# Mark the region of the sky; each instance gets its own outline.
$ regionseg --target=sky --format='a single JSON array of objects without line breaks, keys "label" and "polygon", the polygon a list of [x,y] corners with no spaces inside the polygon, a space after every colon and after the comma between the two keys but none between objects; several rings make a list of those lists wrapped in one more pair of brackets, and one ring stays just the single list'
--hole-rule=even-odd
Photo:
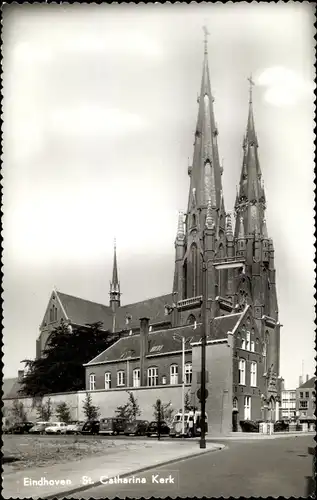
[{"label": "sky", "polygon": [[224,168],[223,183],[226,211],[232,210],[242,162],[242,143],[248,112],[248,78],[251,72],[255,83],[253,97],[260,162],[266,189],[268,231],[274,242],[281,331],[281,373],[288,389],[297,387],[300,373],[314,375],[314,223],[313,218],[314,120],[314,19],[313,6],[307,2],[235,4],[76,5],[5,5],[3,11],[3,147],[3,219],[4,377],[15,377],[23,359],[35,357],[35,343],[50,294],[54,289],[108,305],[114,241],[116,237],[122,300],[125,304],[171,292],[174,268],[174,244],[179,210],[186,210],[189,185],[187,170],[192,158],[203,58],[203,24],[209,29],[209,63],[216,119],[219,131],[219,149]]}]

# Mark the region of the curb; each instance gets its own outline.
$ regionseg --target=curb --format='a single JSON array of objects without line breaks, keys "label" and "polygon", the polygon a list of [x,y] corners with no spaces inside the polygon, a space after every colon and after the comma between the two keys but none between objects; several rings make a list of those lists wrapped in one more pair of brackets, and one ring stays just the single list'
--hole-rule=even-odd
[{"label": "curb", "polygon": [[[219,444],[216,449],[213,449],[202,452],[198,452],[194,454],[181,457],[154,464],[130,471],[122,474],[118,474],[107,479],[109,480],[116,477],[125,478],[135,474],[139,474],[145,472],[154,468],[155,467],[160,467],[200,456],[204,454],[222,450],[227,446],[223,444]],[[45,496],[45,500],[50,500],[54,499],[65,498],[66,495],[69,496],[75,493],[88,490],[102,485],[103,483],[100,481],[94,482],[96,483],[81,486],[56,494]]]}]

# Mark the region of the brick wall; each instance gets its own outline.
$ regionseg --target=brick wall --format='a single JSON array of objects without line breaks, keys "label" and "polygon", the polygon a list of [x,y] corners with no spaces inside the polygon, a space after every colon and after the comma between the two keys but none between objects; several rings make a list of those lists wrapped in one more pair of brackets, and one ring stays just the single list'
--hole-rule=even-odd
[{"label": "brick wall", "polygon": [[[133,369],[140,368],[140,363],[139,359],[133,360],[123,361],[108,363],[86,367],[86,387],[89,391],[89,378],[90,374],[94,373],[96,382],[95,389],[104,389],[105,385],[104,381],[106,372],[111,372],[111,389],[117,388],[117,372],[122,369],[126,375],[126,380],[130,380],[130,386],[132,386]],[[147,373],[148,368],[154,366],[158,367],[158,383],[162,385],[162,377],[165,376],[167,380],[167,384],[169,384],[170,378],[170,367],[173,363],[178,365],[178,379],[181,384],[182,378],[182,352],[174,354],[168,354],[160,356],[146,357],[145,360],[145,372]],[[192,358],[191,352],[185,352],[185,362],[191,362]]]}]

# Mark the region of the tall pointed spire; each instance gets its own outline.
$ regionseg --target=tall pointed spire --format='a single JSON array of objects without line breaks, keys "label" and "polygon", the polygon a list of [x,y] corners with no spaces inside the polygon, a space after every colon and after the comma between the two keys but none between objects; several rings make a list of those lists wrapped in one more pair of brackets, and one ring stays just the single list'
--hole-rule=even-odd
[{"label": "tall pointed spire", "polygon": [[[254,83],[251,75],[248,79],[249,83],[249,107],[246,133],[243,144],[243,157],[240,180],[239,194],[236,199],[235,208],[243,218],[244,222],[244,228],[246,235],[253,235],[255,231],[258,235],[261,230],[265,207],[265,197],[261,170],[258,155],[258,144],[255,129],[255,125],[253,109],[253,91]],[[239,227],[239,221],[237,221],[235,232],[235,236],[238,237]]]},{"label": "tall pointed spire", "polygon": [[253,105],[253,90],[254,82],[251,75],[248,79],[249,83],[249,108],[248,119],[246,137],[246,141],[248,145],[253,145],[257,146],[257,139],[256,135],[254,122]]},{"label": "tall pointed spire", "polygon": [[113,265],[112,280],[110,283],[110,305],[114,308],[121,305],[120,304],[120,298],[121,294],[120,289],[120,284],[118,278],[117,254],[116,251],[116,239],[114,239],[114,250]]},{"label": "tall pointed spire", "polygon": [[[190,173],[190,188],[188,210],[189,212],[192,201],[192,189],[196,188],[197,208],[206,210],[208,200],[212,197],[216,196],[216,205],[219,210],[221,185],[221,168],[219,158],[217,139],[218,132],[214,114],[214,110],[213,106],[214,100],[211,90],[208,60],[209,56],[208,51],[208,43],[207,38],[209,34],[207,28],[204,26],[204,55],[200,94],[199,100],[198,113],[195,136],[194,151],[192,166]],[[211,178],[212,174],[214,177],[214,182]],[[211,193],[212,189],[216,193]],[[201,225],[203,226],[203,220]]]}]

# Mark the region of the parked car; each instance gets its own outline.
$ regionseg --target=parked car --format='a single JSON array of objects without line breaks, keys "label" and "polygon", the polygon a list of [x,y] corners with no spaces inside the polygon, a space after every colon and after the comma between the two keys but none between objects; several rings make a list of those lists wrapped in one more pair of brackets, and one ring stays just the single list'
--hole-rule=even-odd
[{"label": "parked car", "polygon": [[275,422],[274,423],[274,432],[285,432],[289,431],[289,422],[285,420],[279,420]]},{"label": "parked car", "polygon": [[127,423],[124,429],[124,434],[127,435],[145,435],[149,425],[149,422],[146,420],[135,420]]},{"label": "parked car", "polygon": [[29,431],[29,433],[33,434],[44,434],[45,432],[45,428],[49,426],[50,424],[50,422],[37,422]]},{"label": "parked car", "polygon": [[11,428],[11,432],[9,433],[16,434],[20,434],[29,433],[30,429],[34,426],[34,422],[21,422],[19,423],[15,423]]},{"label": "parked car", "polygon": [[63,422],[52,422],[54,423],[50,423],[50,425],[45,428],[45,433],[48,434],[66,434],[67,424]]},{"label": "parked car", "polygon": [[102,434],[116,435],[120,433],[123,433],[128,422],[128,419],[124,418],[116,417],[106,417],[108,418],[103,418],[100,420],[99,433]]},{"label": "parked car", "polygon": [[85,423],[82,428],[81,433],[84,434],[90,434],[94,435],[95,434],[99,434],[99,430],[100,424],[99,420],[90,420],[86,422]]},{"label": "parked car", "polygon": [[85,423],[84,421],[74,421],[67,424],[66,430],[66,434],[80,434]]},{"label": "parked car", "polygon": [[[154,435],[158,435],[158,424],[156,421],[152,421],[149,425],[146,432],[146,435],[149,437],[154,434]],[[163,422],[160,422],[160,435],[169,435],[170,431],[170,429],[166,422],[165,421],[161,421]]]}]

